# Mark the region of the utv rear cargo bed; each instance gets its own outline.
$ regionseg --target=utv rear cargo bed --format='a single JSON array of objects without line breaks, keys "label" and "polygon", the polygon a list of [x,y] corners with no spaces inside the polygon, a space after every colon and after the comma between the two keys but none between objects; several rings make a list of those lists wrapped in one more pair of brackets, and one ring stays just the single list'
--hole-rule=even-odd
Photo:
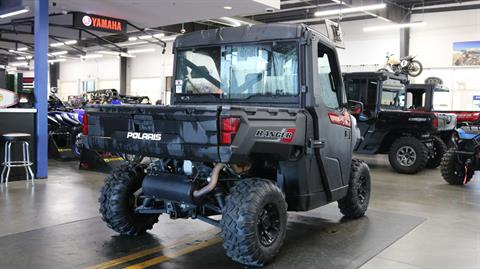
[{"label": "utv rear cargo bed", "polygon": [[[162,106],[140,105],[92,105],[85,110],[88,115],[88,139],[84,142],[88,148],[93,150],[140,154],[144,156],[170,158],[183,158],[187,156],[192,160],[217,162],[225,159],[225,155],[221,159],[219,155],[218,130],[217,120],[219,115],[220,108],[216,106]],[[224,154],[229,152],[222,149]]]}]

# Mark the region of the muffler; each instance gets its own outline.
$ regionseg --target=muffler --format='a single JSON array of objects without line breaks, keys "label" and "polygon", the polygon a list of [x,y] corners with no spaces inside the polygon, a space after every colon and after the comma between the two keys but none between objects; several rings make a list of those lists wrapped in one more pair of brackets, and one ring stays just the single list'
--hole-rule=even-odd
[{"label": "muffler", "polygon": [[214,190],[218,182],[220,172],[225,165],[220,163],[215,165],[212,171],[209,179],[209,183],[200,189],[197,190],[197,186],[185,175],[163,173],[156,175],[147,175],[144,179],[142,185],[142,190],[145,195],[154,197],[158,199],[170,200],[171,201],[193,204],[203,196]]},{"label": "muffler", "polygon": [[145,195],[154,197],[158,199],[163,199],[172,201],[192,204],[194,202],[193,195],[194,187],[192,181],[188,179],[188,177],[184,175],[170,174],[160,174],[158,175],[149,175],[145,176],[142,185],[142,190]]}]

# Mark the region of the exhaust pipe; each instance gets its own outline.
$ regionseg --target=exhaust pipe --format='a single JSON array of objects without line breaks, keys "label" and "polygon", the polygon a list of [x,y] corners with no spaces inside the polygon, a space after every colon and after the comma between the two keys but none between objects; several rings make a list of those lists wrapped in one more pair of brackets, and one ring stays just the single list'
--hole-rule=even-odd
[{"label": "exhaust pipe", "polygon": [[211,172],[210,180],[209,184],[205,186],[199,190],[195,190],[192,195],[196,198],[198,198],[212,191],[216,186],[217,185],[220,171],[225,167],[225,164],[221,163],[217,163],[213,169],[212,174]]}]

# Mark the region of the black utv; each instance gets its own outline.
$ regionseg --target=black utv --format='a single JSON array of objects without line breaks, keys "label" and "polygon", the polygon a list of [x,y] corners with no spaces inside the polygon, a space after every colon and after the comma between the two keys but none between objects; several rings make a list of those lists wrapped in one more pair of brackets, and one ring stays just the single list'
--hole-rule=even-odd
[{"label": "black utv", "polygon": [[355,113],[363,140],[355,149],[355,153],[366,154],[388,154],[390,164],[398,172],[408,174],[417,173],[426,167],[433,168],[438,167],[446,150],[445,143],[436,135],[442,132],[454,130],[456,124],[455,119],[441,113],[410,110],[406,109],[406,94],[405,87],[408,83],[408,78],[404,75],[382,71],[378,72],[357,72],[344,74],[344,79],[348,100],[359,102],[365,107],[359,113]]},{"label": "black utv", "polygon": [[[143,233],[155,224],[160,214],[168,214],[172,219],[181,218],[199,219],[220,227],[227,256],[244,265],[263,266],[272,259],[282,246],[286,233],[288,211],[306,211],[337,201],[341,212],[348,218],[358,218],[364,215],[369,203],[370,193],[370,174],[368,166],[360,160],[352,160],[352,152],[359,138],[356,121],[349,113],[335,46],[327,38],[303,25],[269,24],[195,32],[178,37],[174,44],[175,62],[171,106],[117,105],[92,105],[86,109],[85,140],[87,148],[104,151],[126,153],[157,158],[149,164],[131,164],[116,170],[107,177],[100,198],[100,212],[108,226],[121,234],[134,235]],[[212,217],[220,214],[221,220]]]}]

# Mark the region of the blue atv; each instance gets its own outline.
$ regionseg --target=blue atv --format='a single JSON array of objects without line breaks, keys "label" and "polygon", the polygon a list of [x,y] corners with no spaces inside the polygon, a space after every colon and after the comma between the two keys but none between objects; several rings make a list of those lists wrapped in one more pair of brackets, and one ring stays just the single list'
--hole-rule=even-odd
[{"label": "blue atv", "polygon": [[456,134],[453,135],[452,142],[453,146],[447,151],[442,160],[441,165],[441,173],[444,180],[453,185],[465,185],[471,180],[475,172],[476,171],[480,171],[480,126],[465,126],[458,129]]}]

